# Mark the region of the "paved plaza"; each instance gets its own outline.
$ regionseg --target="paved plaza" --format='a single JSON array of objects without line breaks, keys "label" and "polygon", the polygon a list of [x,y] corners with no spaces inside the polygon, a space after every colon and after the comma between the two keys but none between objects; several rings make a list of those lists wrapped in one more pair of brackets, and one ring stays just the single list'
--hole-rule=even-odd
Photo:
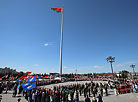
[{"label": "paved plaza", "polygon": [[[109,96],[103,96],[103,101],[106,102],[138,102],[138,94],[136,93],[131,93],[119,95],[118,96],[114,95],[114,91],[111,89],[107,90],[109,91]],[[8,94],[2,94],[2,102],[17,102],[17,99],[20,98],[21,98],[21,102],[27,102],[22,95],[17,95],[17,97],[15,98],[12,97],[12,91],[9,91]],[[91,81],[81,81],[77,82],[70,82],[62,83],[47,85],[46,85],[42,87],[51,88],[56,85],[58,86],[59,85],[67,85],[75,83],[87,83],[85,82],[89,83]],[[84,96],[81,96],[80,99],[81,102],[84,102]],[[102,82],[103,83],[107,83],[104,81],[95,81],[98,83]],[[92,97],[89,98],[92,100]]]}]

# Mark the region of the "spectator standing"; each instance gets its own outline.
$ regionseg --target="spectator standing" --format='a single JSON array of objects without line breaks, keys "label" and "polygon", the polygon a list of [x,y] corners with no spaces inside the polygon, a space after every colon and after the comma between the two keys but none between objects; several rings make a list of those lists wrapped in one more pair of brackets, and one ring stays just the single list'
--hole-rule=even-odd
[{"label": "spectator standing", "polygon": [[102,97],[99,93],[99,96],[96,98],[98,98],[98,102],[103,102]]},{"label": "spectator standing", "polygon": [[92,102],[97,102],[96,98],[94,97],[93,96]]},{"label": "spectator standing", "polygon": [[90,97],[89,99],[88,94],[85,99],[85,102],[91,102]]},{"label": "spectator standing", "polygon": [[78,102],[78,99],[77,94],[74,99],[74,102]]}]

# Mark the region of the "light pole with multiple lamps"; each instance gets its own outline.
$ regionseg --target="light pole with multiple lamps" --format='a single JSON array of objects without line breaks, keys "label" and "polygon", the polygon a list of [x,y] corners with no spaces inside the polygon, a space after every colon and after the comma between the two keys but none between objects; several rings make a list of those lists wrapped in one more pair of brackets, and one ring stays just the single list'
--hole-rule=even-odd
[{"label": "light pole with multiple lamps", "polygon": [[112,63],[115,62],[115,57],[109,56],[110,57],[106,58],[107,62],[110,62],[111,66],[112,73],[114,82],[115,85],[115,83],[114,75]]},{"label": "light pole with multiple lamps", "polygon": [[135,70],[134,72],[135,65],[134,66],[133,64],[129,66],[132,67],[133,71],[132,79],[134,80]]}]

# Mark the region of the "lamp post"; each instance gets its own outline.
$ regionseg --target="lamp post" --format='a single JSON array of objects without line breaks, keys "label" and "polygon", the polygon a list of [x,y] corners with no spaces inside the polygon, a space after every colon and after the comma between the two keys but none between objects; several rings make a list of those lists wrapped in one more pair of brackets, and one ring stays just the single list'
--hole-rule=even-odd
[{"label": "lamp post", "polygon": [[134,72],[135,65],[134,66],[133,64],[129,66],[132,67],[133,71],[132,79],[134,79],[135,70]]},{"label": "lamp post", "polygon": [[112,63],[115,62],[115,57],[109,56],[110,57],[106,58],[107,62],[110,62],[111,66],[112,73],[114,82],[115,85],[115,83],[114,75]]},{"label": "lamp post", "polygon": [[75,81],[77,81],[76,75],[78,78],[77,73],[77,68],[75,71]]}]

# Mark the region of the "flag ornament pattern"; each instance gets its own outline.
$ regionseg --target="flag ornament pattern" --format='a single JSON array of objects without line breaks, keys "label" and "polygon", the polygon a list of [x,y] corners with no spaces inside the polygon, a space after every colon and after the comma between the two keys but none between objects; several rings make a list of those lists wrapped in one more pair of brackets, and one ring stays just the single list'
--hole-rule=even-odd
[{"label": "flag ornament pattern", "polygon": [[26,81],[31,82],[36,80],[36,76],[30,78]]},{"label": "flag ornament pattern", "polygon": [[53,10],[57,12],[58,13],[62,13],[63,9],[62,11],[62,8],[51,8],[51,10]]},{"label": "flag ornament pattern", "polygon": [[36,88],[36,76],[34,76],[26,80],[26,82],[20,85],[23,87],[23,91],[32,90],[30,89]]},{"label": "flag ornament pattern", "polygon": [[30,89],[36,88],[36,82],[31,82],[33,83],[27,83],[24,85],[22,85],[23,89],[23,91],[32,90]]},{"label": "flag ornament pattern", "polygon": [[23,88],[28,86],[29,85],[31,84],[29,83],[23,83],[25,84],[21,84],[21,85]]}]

